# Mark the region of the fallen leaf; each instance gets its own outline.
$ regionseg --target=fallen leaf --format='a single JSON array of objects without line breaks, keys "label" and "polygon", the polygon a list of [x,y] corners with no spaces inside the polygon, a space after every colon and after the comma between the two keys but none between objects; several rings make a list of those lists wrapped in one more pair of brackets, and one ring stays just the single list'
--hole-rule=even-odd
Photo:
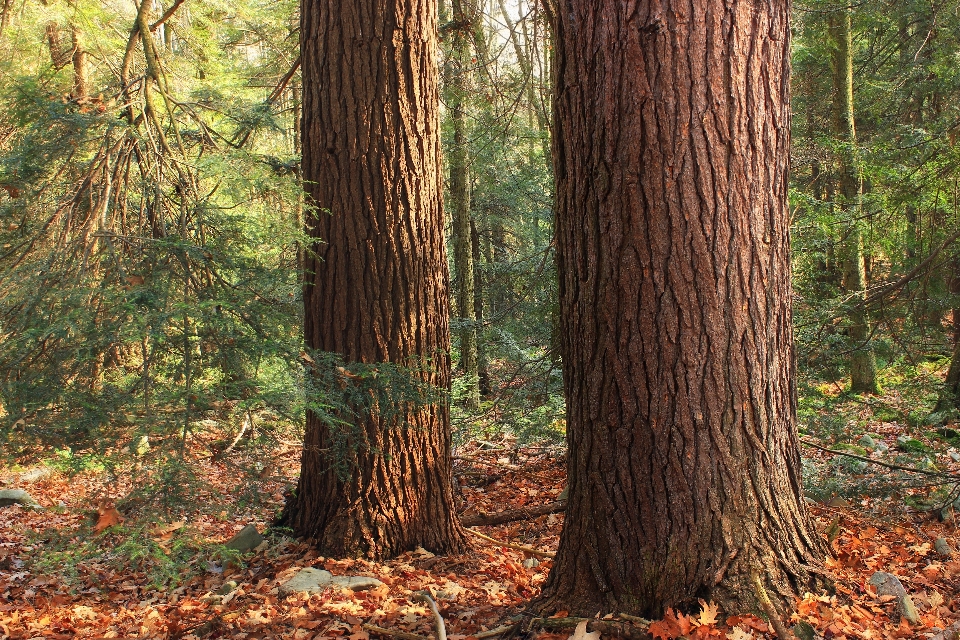
[{"label": "fallen leaf", "polygon": [[672,609],[668,608],[664,617],[662,620],[654,622],[649,626],[648,631],[656,640],[675,640],[683,633],[677,619],[673,614]]},{"label": "fallen leaf", "polygon": [[719,605],[712,602],[708,603],[701,599],[699,599],[702,609],[697,621],[699,625],[714,625],[718,622],[719,609]]},{"label": "fallen leaf", "polygon": [[108,528],[122,523],[124,519],[111,502],[102,502],[98,508],[98,521],[94,527],[94,531],[99,533]]},{"label": "fallen leaf", "polygon": [[570,637],[570,640],[600,640],[601,635],[599,631],[593,632],[588,632],[587,627],[588,621],[584,620],[578,624],[574,632]]},{"label": "fallen leaf", "polygon": [[745,631],[740,627],[734,627],[732,631],[725,636],[729,640],[753,640],[755,637],[751,632]]}]

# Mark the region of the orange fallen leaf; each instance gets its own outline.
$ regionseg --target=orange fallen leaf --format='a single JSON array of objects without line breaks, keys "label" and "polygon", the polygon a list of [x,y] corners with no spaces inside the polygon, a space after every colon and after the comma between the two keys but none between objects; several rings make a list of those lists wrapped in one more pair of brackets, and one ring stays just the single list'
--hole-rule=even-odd
[{"label": "orange fallen leaf", "polygon": [[98,520],[94,527],[94,532],[99,533],[112,526],[120,524],[124,521],[123,517],[117,510],[112,502],[103,501],[98,508]]},{"label": "orange fallen leaf", "polygon": [[718,622],[719,609],[719,605],[712,602],[708,603],[701,599],[699,599],[702,609],[697,621],[701,625],[714,625]]}]

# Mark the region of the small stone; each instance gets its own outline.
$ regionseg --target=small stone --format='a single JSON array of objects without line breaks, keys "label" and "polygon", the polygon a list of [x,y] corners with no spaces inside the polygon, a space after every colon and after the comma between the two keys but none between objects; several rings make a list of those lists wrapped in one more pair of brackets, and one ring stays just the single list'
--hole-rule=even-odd
[{"label": "small stone", "polygon": [[375,578],[363,576],[334,576],[331,583],[336,586],[354,591],[364,590],[378,587],[382,585],[382,581]]},{"label": "small stone", "polygon": [[950,449],[948,453],[950,458],[955,462],[960,462],[960,452],[954,449]]},{"label": "small stone", "polygon": [[868,434],[864,434],[860,439],[858,444],[862,447],[870,450],[875,449],[877,444],[875,440]]},{"label": "small stone", "polygon": [[27,491],[20,489],[10,489],[6,490],[0,490],[0,507],[10,506],[16,504],[33,507],[39,506],[32,496]]},{"label": "small stone", "polygon": [[879,596],[891,596],[898,597],[906,595],[906,591],[897,577],[890,573],[878,571],[873,574],[868,582],[875,587]]},{"label": "small stone", "polygon": [[222,595],[226,595],[230,593],[238,587],[237,583],[232,580],[225,583],[217,590],[217,594]]},{"label": "small stone", "polygon": [[946,539],[941,537],[935,540],[935,549],[939,555],[946,558],[952,555],[953,551]]},{"label": "small stone", "polygon": [[313,593],[322,592],[331,585],[333,575],[330,572],[322,569],[310,568],[301,569],[301,570],[291,578],[279,586],[278,593],[282,596],[300,592]]},{"label": "small stone", "polygon": [[900,615],[910,623],[914,625],[919,624],[920,620],[919,613],[912,599],[909,595],[905,595],[897,599],[897,607]]},{"label": "small stone", "polygon": [[278,592],[282,597],[294,593],[319,593],[330,587],[337,587],[357,591],[381,586],[383,584],[379,579],[362,576],[333,576],[329,571],[313,568],[306,568],[301,570],[289,580],[280,585]]},{"label": "small stone", "polygon": [[875,449],[875,453],[883,454],[889,451],[889,446],[883,442],[877,442]]},{"label": "small stone", "polygon": [[524,568],[531,569],[538,567],[540,563],[539,559],[533,558],[529,558],[524,560],[522,564]]},{"label": "small stone", "polygon": [[243,553],[253,550],[265,541],[264,537],[259,533],[255,525],[249,524],[242,529],[224,545],[228,548],[231,548]]},{"label": "small stone", "polygon": [[21,483],[30,484],[42,481],[48,478],[52,475],[52,471],[48,468],[44,467],[37,467],[21,474],[19,479]]},{"label": "small stone", "polygon": [[792,629],[795,636],[800,640],[815,640],[819,637],[813,626],[809,623],[805,621],[799,621]]},{"label": "small stone", "polygon": [[891,574],[884,572],[875,572],[868,582],[875,586],[879,596],[893,596],[896,598],[897,610],[902,617],[912,624],[919,624],[919,614],[911,598],[906,592],[898,578]]}]

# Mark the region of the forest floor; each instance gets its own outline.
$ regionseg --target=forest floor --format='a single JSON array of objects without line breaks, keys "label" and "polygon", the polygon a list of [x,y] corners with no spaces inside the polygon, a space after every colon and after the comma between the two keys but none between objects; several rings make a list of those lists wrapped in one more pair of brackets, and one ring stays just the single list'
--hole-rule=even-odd
[{"label": "forest floor", "polygon": [[[26,467],[0,469],[0,488],[26,487],[44,510],[12,506],[0,508],[0,638],[267,638],[364,640],[390,633],[405,640],[434,637],[434,616],[417,591],[428,591],[438,603],[450,640],[481,638],[538,594],[551,565],[550,559],[476,537],[470,553],[444,558],[419,549],[385,563],[323,558],[308,546],[274,531],[258,549],[237,559],[219,545],[250,523],[265,531],[283,503],[286,480],[298,472],[298,452],[293,446],[279,454],[275,476],[257,482],[258,505],[229,504],[222,496],[237,496],[239,479],[224,462],[208,455],[197,467],[202,493],[193,499],[208,506],[188,521],[128,522],[109,527],[116,512],[100,502],[103,496],[121,496],[127,489],[101,472],[90,471],[69,477],[56,472],[24,485]],[[825,638],[950,638],[960,622],[960,553],[938,554],[934,542],[941,537],[956,551],[960,545],[956,521],[931,511],[931,501],[942,501],[945,489],[939,480],[874,496],[869,488],[894,471],[873,465],[849,467],[824,451],[805,448],[806,468],[819,485],[808,487],[808,495],[820,492],[820,502],[807,498],[821,533],[831,538],[835,557],[826,562],[836,578],[836,593],[806,594],[798,603],[792,624],[805,619]],[[565,485],[562,451],[559,447],[521,447],[508,440],[460,447],[455,463],[465,517],[555,502]],[[876,418],[877,404],[821,393],[832,414],[850,417],[843,430],[802,436],[830,448],[867,431],[882,445],[863,456],[894,461],[906,427]],[[708,602],[705,612],[673,613],[649,629],[656,638],[775,638],[773,631],[758,617],[715,619]],[[476,530],[497,541],[549,553],[556,549],[564,516],[556,513]],[[367,591],[330,590],[317,594],[279,595],[278,586],[304,567],[324,568],[336,575],[376,576],[383,584]],[[877,570],[897,575],[919,610],[919,624],[898,620],[892,596],[879,597],[868,581]],[[947,444],[912,432],[928,469],[960,471]],[[541,640],[566,640],[574,630],[556,628],[539,634]],[[216,500],[224,509],[208,508]]]}]

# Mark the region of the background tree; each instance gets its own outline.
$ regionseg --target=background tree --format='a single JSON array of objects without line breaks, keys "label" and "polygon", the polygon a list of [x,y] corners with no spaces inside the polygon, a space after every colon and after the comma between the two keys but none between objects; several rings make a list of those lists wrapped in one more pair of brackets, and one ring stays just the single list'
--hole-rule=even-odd
[{"label": "background tree", "polygon": [[[347,362],[393,363],[410,368],[411,374],[440,389],[449,388],[449,306],[441,195],[436,3],[429,0],[397,0],[386,5],[370,0],[345,6],[338,2],[319,0],[302,5],[301,52],[303,63],[303,174],[313,213],[307,227],[315,240],[305,266],[304,310],[305,342],[310,349],[341,354]],[[402,409],[388,414],[388,407],[375,407],[357,423],[322,421],[316,411],[308,412],[299,484],[284,519],[298,535],[316,539],[325,552],[338,555],[390,556],[419,546],[450,553],[464,548],[463,534],[456,517],[451,486],[451,436],[448,409],[444,402],[413,403],[397,397]],[[350,453],[346,474],[332,452]]]},{"label": "background tree", "polygon": [[569,499],[557,558],[538,605],[545,611],[560,609],[591,616],[598,611],[658,616],[667,607],[694,604],[697,598],[714,599],[729,611],[758,608],[758,582],[781,606],[817,584],[825,545],[813,529],[803,501],[795,417],[790,300],[788,189],[790,44],[788,2],[743,6],[714,1],[698,4],[696,17],[685,3],[625,5],[621,3],[564,0],[555,12],[555,165],[560,296],[567,417]]}]

